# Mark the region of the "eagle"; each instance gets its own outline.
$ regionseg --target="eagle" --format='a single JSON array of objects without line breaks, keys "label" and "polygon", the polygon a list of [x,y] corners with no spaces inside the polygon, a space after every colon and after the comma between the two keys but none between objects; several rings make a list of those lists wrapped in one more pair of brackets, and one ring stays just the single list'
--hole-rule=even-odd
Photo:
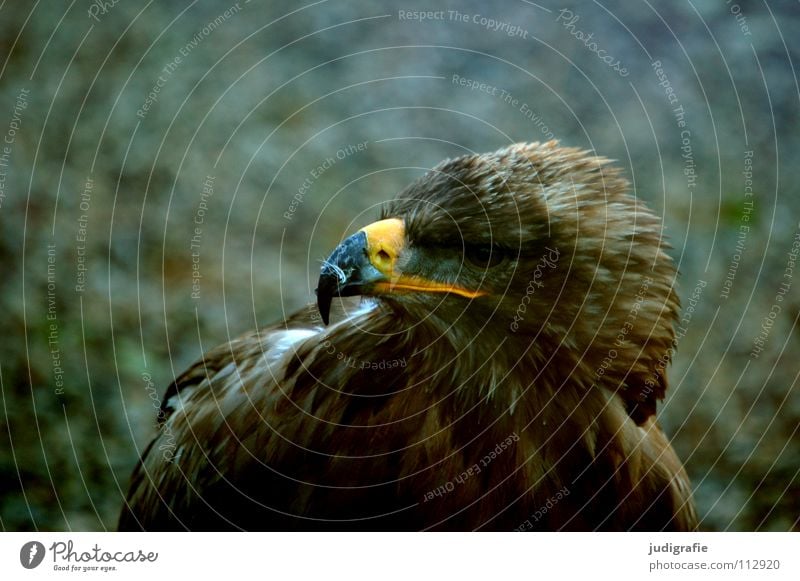
[{"label": "eagle", "polygon": [[676,347],[674,324],[679,312],[675,270],[660,220],[632,194],[620,170],[603,157],[554,142],[513,144],[492,153],[466,155],[443,161],[383,205],[379,219],[343,240],[322,264],[315,301],[274,326],[255,330],[208,352],[168,387],[160,409],[158,431],[134,471],[119,522],[119,530],[324,530],[660,531],[696,529],[697,521],[687,474],[656,419],[656,405],[667,389],[666,369]]}]

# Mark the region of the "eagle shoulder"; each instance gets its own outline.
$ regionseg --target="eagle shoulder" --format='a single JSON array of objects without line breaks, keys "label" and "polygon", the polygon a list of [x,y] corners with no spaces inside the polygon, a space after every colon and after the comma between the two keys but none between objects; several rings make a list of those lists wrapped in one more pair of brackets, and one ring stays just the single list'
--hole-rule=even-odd
[{"label": "eagle shoulder", "polygon": [[144,451],[134,473],[119,525],[120,530],[175,528],[197,528],[198,522],[183,522],[189,506],[202,501],[208,490],[222,483],[237,489],[236,471],[230,472],[231,461],[239,468],[258,460],[251,449],[256,445],[267,446],[268,442],[255,442],[255,433],[275,437],[275,431],[258,427],[268,421],[263,412],[268,400],[279,398],[285,392],[291,371],[296,369],[297,349],[300,344],[320,334],[321,330],[308,309],[303,309],[280,324],[247,333],[206,353],[168,386],[161,404],[156,435]]}]

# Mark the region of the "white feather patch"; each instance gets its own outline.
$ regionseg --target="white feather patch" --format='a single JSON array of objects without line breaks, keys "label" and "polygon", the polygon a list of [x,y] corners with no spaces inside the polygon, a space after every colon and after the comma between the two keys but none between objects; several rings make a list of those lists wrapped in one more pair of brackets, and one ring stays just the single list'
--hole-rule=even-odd
[{"label": "white feather patch", "polygon": [[278,331],[274,332],[276,337],[270,349],[265,355],[270,362],[274,362],[279,360],[290,350],[293,354],[296,350],[295,345],[304,340],[319,333],[317,330],[303,329],[290,329],[292,330]]}]

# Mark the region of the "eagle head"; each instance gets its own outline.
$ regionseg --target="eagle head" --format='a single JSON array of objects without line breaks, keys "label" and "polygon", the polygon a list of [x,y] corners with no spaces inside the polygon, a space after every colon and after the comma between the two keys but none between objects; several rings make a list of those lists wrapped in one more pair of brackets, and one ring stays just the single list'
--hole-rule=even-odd
[{"label": "eagle head", "polygon": [[666,252],[661,221],[628,191],[628,183],[606,159],[553,142],[514,144],[492,153],[463,156],[440,163],[385,205],[380,219],[343,241],[323,264],[317,291],[320,314],[327,325],[332,297],[358,295],[371,298],[394,315],[398,332],[415,327],[429,328],[431,338],[448,337],[457,352],[467,351],[473,358],[503,362],[507,368],[526,358],[540,372],[553,360],[578,383],[604,385],[622,394],[634,419],[642,421],[652,414],[666,387],[664,369],[671,356],[679,301],[674,290],[675,268]]}]

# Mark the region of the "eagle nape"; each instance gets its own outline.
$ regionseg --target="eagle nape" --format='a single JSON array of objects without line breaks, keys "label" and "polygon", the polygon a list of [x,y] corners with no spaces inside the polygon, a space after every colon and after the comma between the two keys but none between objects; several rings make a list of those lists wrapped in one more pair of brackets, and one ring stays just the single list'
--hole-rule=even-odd
[{"label": "eagle nape", "polygon": [[674,325],[680,312],[675,266],[666,251],[662,221],[629,191],[630,185],[607,159],[553,142],[514,144],[490,153],[445,160],[397,194],[376,220],[343,240],[323,262],[316,291],[319,317],[311,305],[266,328],[251,331],[206,353],[167,388],[158,418],[158,430],[134,471],[119,523],[119,530],[418,530],[655,531],[694,530],[698,524],[687,474],[656,418],[657,405],[668,390],[667,368],[677,345]]}]

